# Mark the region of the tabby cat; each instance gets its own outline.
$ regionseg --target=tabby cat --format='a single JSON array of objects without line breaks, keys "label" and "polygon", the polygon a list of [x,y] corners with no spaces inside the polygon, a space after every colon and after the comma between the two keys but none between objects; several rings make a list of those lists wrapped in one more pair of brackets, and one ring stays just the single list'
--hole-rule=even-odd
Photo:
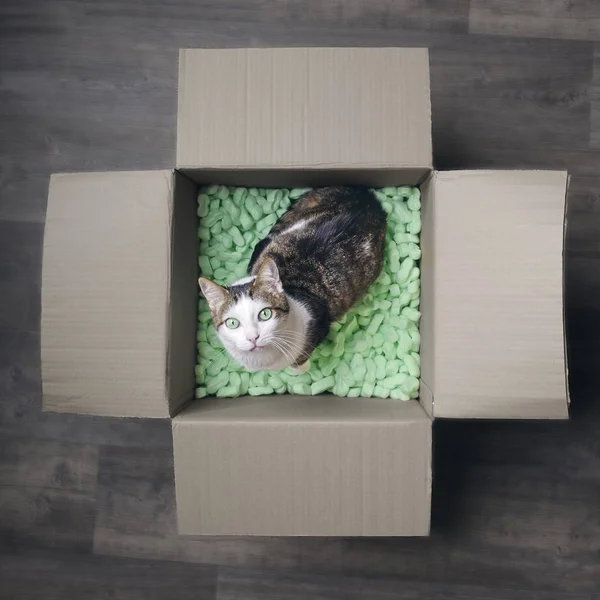
[{"label": "tabby cat", "polygon": [[309,191],[291,206],[274,225],[267,237],[255,246],[248,268],[248,276],[225,287],[203,277],[199,279],[200,287],[208,302],[218,334],[229,354],[250,371],[277,371],[291,366],[297,373],[309,370],[311,354],[327,335],[333,321],[339,320],[360,299],[382,271],[386,228],[386,214],[372,192],[364,188],[326,187]]}]

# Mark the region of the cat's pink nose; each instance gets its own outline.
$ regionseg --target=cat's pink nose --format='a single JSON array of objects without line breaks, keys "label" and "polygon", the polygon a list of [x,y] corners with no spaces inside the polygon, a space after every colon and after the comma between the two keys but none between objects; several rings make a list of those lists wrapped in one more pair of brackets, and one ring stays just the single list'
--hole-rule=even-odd
[{"label": "cat's pink nose", "polygon": [[251,336],[247,336],[247,340],[252,343],[256,344],[256,342],[259,338],[260,336],[261,335],[257,333],[257,334]]}]

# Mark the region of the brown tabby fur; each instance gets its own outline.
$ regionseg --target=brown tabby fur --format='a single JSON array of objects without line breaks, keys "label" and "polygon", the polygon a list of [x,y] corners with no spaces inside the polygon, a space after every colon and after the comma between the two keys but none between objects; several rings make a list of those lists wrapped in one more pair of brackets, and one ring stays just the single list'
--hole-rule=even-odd
[{"label": "brown tabby fur", "polygon": [[[332,321],[340,319],[362,296],[379,275],[383,265],[386,228],[386,215],[373,193],[363,188],[329,187],[310,191],[295,203],[275,224],[267,237],[256,246],[249,265],[249,275],[259,275],[262,266],[269,257],[276,262],[285,293],[306,305],[312,317],[304,352],[307,357],[326,336]],[[265,294],[265,300],[275,308],[280,300],[279,294],[257,289],[252,292]],[[260,289],[261,277],[254,280]]]}]

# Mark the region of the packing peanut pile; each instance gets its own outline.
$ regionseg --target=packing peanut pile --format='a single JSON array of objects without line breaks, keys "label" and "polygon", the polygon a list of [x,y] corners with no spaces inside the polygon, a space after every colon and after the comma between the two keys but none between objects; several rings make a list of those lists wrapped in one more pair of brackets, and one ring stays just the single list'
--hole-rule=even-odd
[{"label": "packing peanut pile", "polygon": [[[333,323],[328,337],[312,354],[310,371],[296,376],[288,371],[251,373],[233,361],[224,349],[215,329],[207,302],[200,296],[197,339],[198,361],[196,368],[197,399],[211,394],[220,397],[278,394],[318,395],[327,392],[346,397],[376,397],[406,400],[417,398],[419,390],[420,362],[419,306],[420,302],[420,270],[417,265],[420,258],[421,207],[419,189],[411,187],[388,187],[374,190],[389,218],[383,271],[359,304],[340,321]],[[212,186],[202,190],[198,197],[199,235],[200,240],[199,263],[203,275],[226,285],[245,276],[248,263],[255,245],[266,236],[273,224],[306,189],[267,189]]]}]

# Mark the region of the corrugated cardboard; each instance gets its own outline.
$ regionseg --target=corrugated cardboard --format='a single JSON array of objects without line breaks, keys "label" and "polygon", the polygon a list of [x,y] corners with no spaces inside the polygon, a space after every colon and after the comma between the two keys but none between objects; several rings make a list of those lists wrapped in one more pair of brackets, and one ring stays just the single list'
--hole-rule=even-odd
[{"label": "corrugated cardboard", "polygon": [[415,171],[409,183],[417,183],[432,166],[428,51],[423,49],[375,48],[280,48],[274,49],[186,50],[180,51],[177,147],[177,167],[182,168],[212,167],[223,168],[284,168],[299,167],[305,171],[314,169],[353,168],[364,169],[407,168]]},{"label": "corrugated cardboard", "polygon": [[170,222],[173,181],[173,171],[134,172],[53,175],[51,179],[45,228],[42,287],[41,355],[44,409],[56,411],[118,416],[169,417],[165,381],[167,343],[167,316],[170,249]]},{"label": "corrugated cardboard", "polygon": [[563,232],[567,173],[547,171],[463,171],[435,173],[424,190],[423,278],[423,377],[434,398],[433,416],[460,418],[568,418],[563,313]]},{"label": "corrugated cardboard", "polygon": [[427,535],[429,530],[431,474],[431,421],[416,400],[405,403],[379,399],[345,399],[332,396],[312,397],[281,396],[210,401],[190,406],[173,420],[173,431],[179,530],[191,534],[303,535],[360,536]]},{"label": "corrugated cardboard", "polygon": [[435,334],[433,325],[434,321],[434,306],[436,289],[434,285],[436,214],[435,215],[436,201],[435,187],[433,183],[435,179],[435,173],[432,173],[421,187],[421,207],[422,229],[420,238],[422,255],[420,263],[421,277],[421,300],[420,307],[421,315],[420,328],[421,342],[420,355],[421,361],[420,402],[429,416],[433,419],[434,401],[433,391],[434,387]]},{"label": "corrugated cardboard", "polygon": [[174,190],[172,220],[169,229],[171,236],[170,287],[169,303],[167,316],[169,333],[166,372],[169,412],[169,416],[175,416],[182,406],[194,398],[196,354],[196,325],[198,305],[198,262],[197,205],[198,186],[177,171],[174,178]]},{"label": "corrugated cardboard", "polygon": [[[567,416],[562,307],[563,218],[566,177],[563,173],[495,172],[431,173],[431,133],[427,50],[387,49],[269,49],[181,52],[177,171],[53,176],[49,194],[42,291],[42,371],[45,409],[95,414],[148,417],[172,416],[179,531],[189,534],[322,535],[426,535],[429,527],[432,417],[558,418]],[[422,182],[423,212],[422,251],[422,381],[420,403],[388,400],[284,397],[193,400],[197,299],[197,236],[196,197],[199,183],[261,186],[347,184],[383,185]]]},{"label": "corrugated cardboard", "polygon": [[193,398],[196,339],[195,326],[197,311],[197,186],[182,174],[163,171],[52,175],[45,228],[42,294],[41,351],[44,409],[49,410],[111,416],[162,417],[174,416],[183,404]]},{"label": "corrugated cardboard", "polygon": [[327,168],[309,168],[305,169],[280,167],[255,169],[245,167],[221,169],[215,168],[178,169],[178,171],[199,184],[207,184],[215,181],[224,185],[250,187],[318,187],[341,184],[345,185],[378,186],[397,185],[397,181],[411,181],[416,183],[426,178],[430,173],[430,169],[394,167],[375,169]]}]

